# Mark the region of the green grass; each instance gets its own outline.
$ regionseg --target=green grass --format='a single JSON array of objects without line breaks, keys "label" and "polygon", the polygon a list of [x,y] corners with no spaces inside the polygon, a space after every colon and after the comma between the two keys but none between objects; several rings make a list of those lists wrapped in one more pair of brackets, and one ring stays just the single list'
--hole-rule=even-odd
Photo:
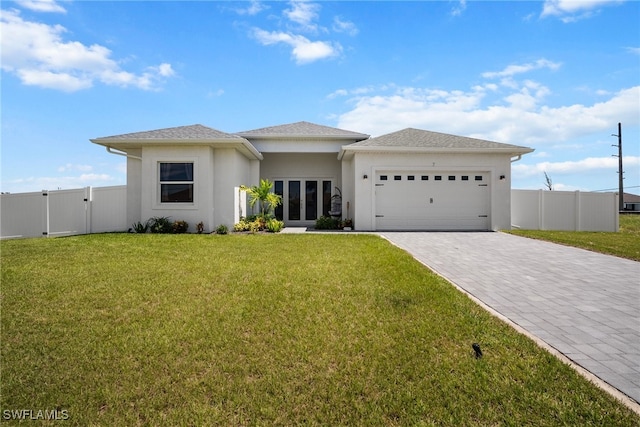
[{"label": "green grass", "polygon": [[[147,235],[107,234],[51,239],[0,241],[2,252],[2,336],[1,409],[66,410],[70,418],[64,425],[387,425],[638,426],[640,418],[545,351],[492,316],[399,249],[372,235]],[[481,343],[484,358],[473,358],[472,342]]]},{"label": "green grass", "polygon": [[620,215],[618,233],[608,232],[585,232],[563,231],[519,230],[510,230],[511,234],[558,243],[634,260],[640,261],[640,215]]}]

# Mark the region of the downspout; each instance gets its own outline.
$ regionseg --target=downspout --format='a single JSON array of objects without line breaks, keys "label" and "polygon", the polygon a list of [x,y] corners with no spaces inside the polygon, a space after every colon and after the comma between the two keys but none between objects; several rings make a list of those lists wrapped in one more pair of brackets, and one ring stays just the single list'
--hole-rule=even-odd
[{"label": "downspout", "polygon": [[128,158],[131,158],[136,159],[141,161],[142,159],[141,157],[133,155],[119,151],[114,151],[110,146],[106,146],[106,149],[109,153],[117,155],[124,156]]}]

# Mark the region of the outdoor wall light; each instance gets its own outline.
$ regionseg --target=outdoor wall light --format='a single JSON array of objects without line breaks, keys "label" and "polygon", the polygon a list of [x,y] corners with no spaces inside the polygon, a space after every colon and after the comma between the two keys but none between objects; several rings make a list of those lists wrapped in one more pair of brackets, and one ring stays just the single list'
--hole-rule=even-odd
[{"label": "outdoor wall light", "polygon": [[504,175],[500,175],[499,179],[501,180],[505,180],[506,178],[506,176]]},{"label": "outdoor wall light", "polygon": [[368,179],[368,175],[366,174],[365,174],[363,175],[363,179],[366,179],[364,180]]}]

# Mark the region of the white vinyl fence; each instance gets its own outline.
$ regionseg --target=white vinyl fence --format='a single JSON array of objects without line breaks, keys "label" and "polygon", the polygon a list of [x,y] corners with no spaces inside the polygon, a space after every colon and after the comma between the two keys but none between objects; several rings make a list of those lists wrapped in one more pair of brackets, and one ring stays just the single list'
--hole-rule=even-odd
[{"label": "white vinyl fence", "polygon": [[618,193],[610,193],[528,190],[511,190],[511,223],[514,228],[537,230],[594,231],[617,232],[619,228]]},{"label": "white vinyl fence", "polygon": [[[109,232],[126,232],[129,227],[126,216],[126,186],[87,188],[14,194],[4,194],[0,196],[0,239],[10,238],[56,236]],[[511,190],[511,219],[513,228],[542,230],[597,231],[617,232],[619,227],[618,212],[618,193],[605,193],[528,190]],[[246,215],[246,193],[236,191],[235,209],[236,223],[240,216]]]},{"label": "white vinyl fence", "polygon": [[13,194],[1,194],[0,199],[0,238],[16,238],[71,235],[107,232],[118,232],[127,231],[128,227],[126,220],[126,186],[113,186],[96,188],[88,187],[79,189]]}]

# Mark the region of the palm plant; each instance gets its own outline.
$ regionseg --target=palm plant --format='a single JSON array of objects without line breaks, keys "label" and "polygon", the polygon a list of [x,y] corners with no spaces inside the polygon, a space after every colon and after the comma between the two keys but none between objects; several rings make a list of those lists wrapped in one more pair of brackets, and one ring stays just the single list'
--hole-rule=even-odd
[{"label": "palm plant", "polygon": [[260,214],[263,218],[268,214],[272,213],[276,207],[282,203],[282,196],[276,194],[271,191],[274,184],[267,179],[261,179],[259,186],[249,187],[242,185],[239,190],[247,192],[250,198],[249,205],[253,208],[257,202],[259,202]]}]

